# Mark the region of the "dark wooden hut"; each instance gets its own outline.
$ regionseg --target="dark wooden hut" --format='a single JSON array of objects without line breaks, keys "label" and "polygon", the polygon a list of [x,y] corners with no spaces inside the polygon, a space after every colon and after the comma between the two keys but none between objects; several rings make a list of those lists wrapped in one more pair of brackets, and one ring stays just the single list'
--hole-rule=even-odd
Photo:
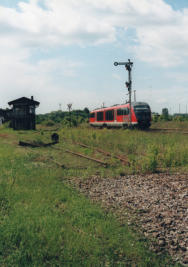
[{"label": "dark wooden hut", "polygon": [[39,102],[34,100],[32,96],[30,100],[30,98],[22,97],[21,98],[8,102],[8,104],[12,106],[11,126],[13,129],[18,130],[35,130],[36,126],[35,121],[35,108],[39,106],[40,103]]}]

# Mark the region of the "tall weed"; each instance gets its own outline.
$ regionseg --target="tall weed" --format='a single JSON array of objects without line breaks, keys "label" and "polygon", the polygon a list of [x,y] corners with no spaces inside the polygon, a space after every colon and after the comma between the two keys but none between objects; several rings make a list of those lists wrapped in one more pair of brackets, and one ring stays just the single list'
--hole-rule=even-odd
[{"label": "tall weed", "polygon": [[155,145],[149,145],[147,149],[146,157],[144,157],[144,160],[141,167],[143,172],[153,172],[153,173],[157,171],[158,163],[158,155],[159,151],[157,146]]}]

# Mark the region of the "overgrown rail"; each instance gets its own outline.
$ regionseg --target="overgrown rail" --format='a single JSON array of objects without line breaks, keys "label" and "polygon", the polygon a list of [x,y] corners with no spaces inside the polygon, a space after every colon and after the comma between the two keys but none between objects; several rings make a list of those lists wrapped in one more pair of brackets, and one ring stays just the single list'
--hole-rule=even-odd
[{"label": "overgrown rail", "polygon": [[146,131],[151,132],[155,132],[170,133],[175,133],[188,134],[188,131],[184,131],[183,129],[177,128],[150,128],[150,129]]}]

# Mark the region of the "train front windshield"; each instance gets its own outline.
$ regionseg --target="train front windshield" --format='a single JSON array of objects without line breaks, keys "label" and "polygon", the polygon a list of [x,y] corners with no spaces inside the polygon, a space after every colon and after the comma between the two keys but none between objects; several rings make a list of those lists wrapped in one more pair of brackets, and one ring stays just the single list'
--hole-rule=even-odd
[{"label": "train front windshield", "polygon": [[137,119],[140,120],[149,120],[151,117],[151,111],[149,106],[147,105],[137,105],[133,107],[135,108],[134,109]]}]

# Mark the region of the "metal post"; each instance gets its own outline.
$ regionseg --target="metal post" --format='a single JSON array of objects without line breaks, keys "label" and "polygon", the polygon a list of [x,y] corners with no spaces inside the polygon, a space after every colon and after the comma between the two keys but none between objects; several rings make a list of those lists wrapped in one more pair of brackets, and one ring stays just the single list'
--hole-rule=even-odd
[{"label": "metal post", "polygon": [[[131,103],[132,101],[131,96],[132,98],[132,87],[131,72],[131,68],[128,64],[128,68],[126,68],[128,71],[128,81],[129,85],[126,87],[128,87],[129,95],[129,125],[131,125],[131,116],[132,112],[131,111],[132,107]],[[130,60],[129,61],[130,63]]]},{"label": "metal post", "polygon": [[129,60],[131,59],[128,59],[128,62],[114,62],[115,67],[116,66],[120,65],[124,65],[126,69],[128,72],[128,82],[125,83],[127,88],[128,88],[129,98],[129,127],[132,123],[131,118],[132,113],[131,111],[132,105],[131,100],[132,102],[131,98],[132,94],[132,80],[131,73],[133,64],[134,63]]},{"label": "metal post", "polygon": [[136,90],[134,90],[134,102],[136,102]]},{"label": "metal post", "polygon": [[67,105],[69,112],[69,121],[70,119],[69,124],[70,128],[71,126],[71,113],[72,103],[71,103],[67,104]]},{"label": "metal post", "polygon": [[62,105],[63,104],[59,103],[59,111],[62,111]]}]

